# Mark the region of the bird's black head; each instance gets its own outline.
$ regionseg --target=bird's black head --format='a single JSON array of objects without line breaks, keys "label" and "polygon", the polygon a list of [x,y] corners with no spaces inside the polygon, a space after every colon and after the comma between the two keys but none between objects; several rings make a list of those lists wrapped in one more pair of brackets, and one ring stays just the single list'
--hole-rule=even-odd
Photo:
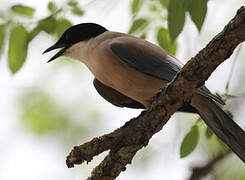
[{"label": "bird's black head", "polygon": [[43,53],[45,53],[58,48],[63,48],[63,49],[53,56],[48,62],[49,62],[57,58],[62,55],[65,51],[66,49],[79,42],[88,40],[97,36],[108,30],[98,24],[92,23],[83,23],[81,24],[75,25],[71,27],[64,32],[60,38],[55,44],[44,51]]}]

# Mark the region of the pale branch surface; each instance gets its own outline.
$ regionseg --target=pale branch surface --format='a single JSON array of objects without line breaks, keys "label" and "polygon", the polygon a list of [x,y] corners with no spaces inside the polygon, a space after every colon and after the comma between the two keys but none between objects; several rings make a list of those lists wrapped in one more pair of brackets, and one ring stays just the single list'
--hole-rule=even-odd
[{"label": "pale branch surface", "polygon": [[187,63],[176,76],[174,80],[166,86],[155,96],[151,107],[147,111],[143,111],[139,116],[128,121],[125,125],[111,133],[94,139],[91,141],[79,146],[74,147],[74,148],[67,158],[66,162],[68,167],[74,167],[75,164],[80,164],[86,161],[91,161],[93,157],[107,150],[111,150],[105,158],[92,172],[91,176],[87,179],[94,180],[111,180],[116,178],[122,171],[126,170],[126,165],[131,163],[132,160],[137,151],[147,145],[151,137],[156,133],[161,130],[171,116],[173,114],[184,104],[190,102],[192,95],[196,89],[203,84],[217,67],[220,64],[225,60],[230,57],[234,50],[241,42],[245,41],[245,7],[241,7],[237,12],[236,16],[226,25],[222,32],[221,32],[211,40],[209,44]]}]

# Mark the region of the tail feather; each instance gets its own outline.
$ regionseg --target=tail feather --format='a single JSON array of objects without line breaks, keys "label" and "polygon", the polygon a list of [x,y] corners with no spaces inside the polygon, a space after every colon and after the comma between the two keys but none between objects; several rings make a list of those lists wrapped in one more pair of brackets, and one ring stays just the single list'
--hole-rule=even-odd
[{"label": "tail feather", "polygon": [[212,131],[226,144],[230,147],[230,149],[240,157],[243,161],[245,164],[245,131],[238,126],[213,100],[198,94],[195,94],[192,99],[191,105],[199,112],[199,114]]}]

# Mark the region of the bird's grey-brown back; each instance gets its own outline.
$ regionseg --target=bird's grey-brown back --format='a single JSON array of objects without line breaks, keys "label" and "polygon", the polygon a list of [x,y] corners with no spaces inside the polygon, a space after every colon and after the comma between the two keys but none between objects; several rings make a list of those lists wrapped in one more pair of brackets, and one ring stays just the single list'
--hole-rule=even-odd
[{"label": "bird's grey-brown back", "polygon": [[[110,45],[116,42],[122,42],[122,39],[127,39],[127,42],[136,41],[140,43],[144,50],[151,48],[152,44],[145,41],[122,33],[108,31],[96,37],[84,42],[80,42],[70,47],[64,55],[80,61],[84,63],[90,70],[99,81],[108,86],[113,88],[121,93],[126,95],[131,98],[143,104],[147,107],[148,106],[153,95],[157,93],[160,89],[166,82],[166,81],[155,78],[140,72],[130,67],[125,63],[120,60],[111,50]],[[132,43],[132,46],[137,45],[137,44]],[[157,50],[157,46],[153,45]]]},{"label": "bird's grey-brown back", "polygon": [[[90,39],[86,41],[82,41],[75,44],[65,51],[64,55],[82,62],[87,66],[97,79],[106,85],[113,88],[123,94],[127,95],[127,96],[140,102],[146,106],[149,106],[150,101],[152,98],[160,89],[166,82],[171,80],[173,76],[177,73],[178,69],[174,70],[173,74],[169,80],[169,78],[165,79],[163,78],[157,79],[150,76],[134,69],[127,64],[123,62],[112,52],[111,47],[112,44],[122,44],[130,49],[147,54],[150,56],[158,57],[169,61],[168,65],[174,65],[179,68],[182,67],[182,63],[167,53],[159,47],[149,42],[135,37],[127,34],[115,32],[107,31],[98,36]],[[167,74],[164,69],[160,72]],[[160,77],[168,77],[164,75]],[[129,92],[128,89],[132,89]],[[170,68],[166,68],[169,70]]]}]

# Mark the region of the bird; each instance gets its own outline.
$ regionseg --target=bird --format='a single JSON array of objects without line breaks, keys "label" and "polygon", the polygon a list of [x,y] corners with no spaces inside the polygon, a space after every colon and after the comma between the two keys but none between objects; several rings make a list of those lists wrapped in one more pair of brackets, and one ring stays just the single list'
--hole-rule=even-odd
[{"label": "bird", "polygon": [[[61,48],[54,56],[50,58],[48,62],[51,62],[61,56],[64,56],[84,63],[94,76],[93,84],[98,93],[106,100],[112,104],[119,107],[124,107],[136,109],[146,109],[150,108],[154,95],[158,93],[163,88],[166,83],[170,82],[181,69],[183,67],[183,63],[160,47],[146,40],[125,33],[110,31],[98,24],[94,23],[82,23],[70,27],[64,32],[55,44],[45,50],[43,54],[53,50]],[[222,110],[222,106],[226,103],[211,93],[205,85],[196,89],[189,105],[184,105],[177,111],[193,113],[198,113],[207,125],[216,135],[220,139],[245,163],[245,131]]]}]

